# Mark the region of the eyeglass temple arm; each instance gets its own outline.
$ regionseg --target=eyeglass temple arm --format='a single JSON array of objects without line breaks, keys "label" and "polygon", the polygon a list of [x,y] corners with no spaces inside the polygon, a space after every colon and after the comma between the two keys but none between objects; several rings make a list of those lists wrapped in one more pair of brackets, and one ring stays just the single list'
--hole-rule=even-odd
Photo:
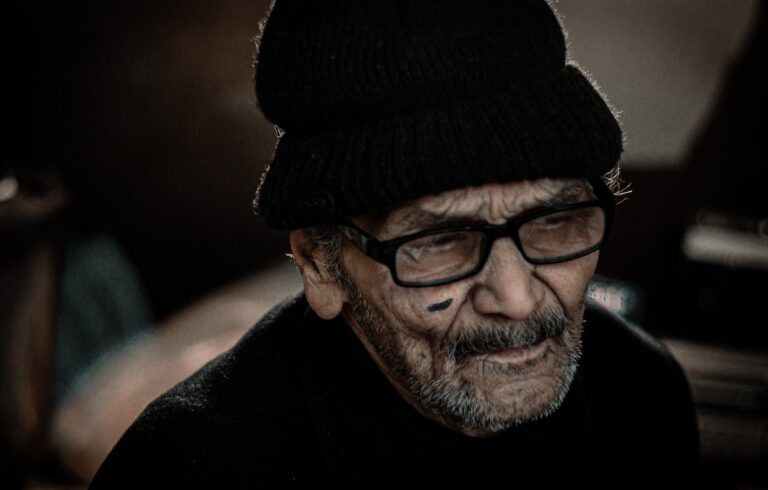
[{"label": "eyeglass temple arm", "polygon": [[337,224],[337,229],[364,252],[368,254],[374,249],[376,248],[379,243],[376,239],[366,234],[366,233],[359,229],[351,223],[345,222]]}]

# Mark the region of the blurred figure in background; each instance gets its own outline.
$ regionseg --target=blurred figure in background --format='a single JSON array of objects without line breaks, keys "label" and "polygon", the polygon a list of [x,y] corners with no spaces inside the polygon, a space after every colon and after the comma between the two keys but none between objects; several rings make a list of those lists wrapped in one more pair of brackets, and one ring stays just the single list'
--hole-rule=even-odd
[{"label": "blurred figure in background", "polygon": [[[249,205],[260,168],[253,155],[272,145],[274,130],[257,131],[251,109],[250,68],[253,31],[264,6],[257,2],[230,2],[214,12],[202,5],[193,8],[186,2],[164,3],[162,8],[140,9],[135,2],[115,2],[108,5],[64,5],[54,2],[14,5],[9,14],[14,26],[3,33],[13,75],[7,117],[11,124],[0,174],[0,322],[3,333],[1,402],[2,488],[16,488],[34,471],[44,479],[87,482],[111,446],[146,403],[235,341],[225,332],[264,310],[271,296],[262,292],[230,309],[217,303],[220,339],[207,343],[213,308],[187,311],[187,330],[164,342],[151,335],[155,328],[176,332],[168,316],[211,288],[237,279],[280,248],[280,234],[264,232],[250,215]],[[142,365],[128,363],[130,374],[117,369],[113,354],[132,350],[157,353]],[[102,370],[121,373],[119,388],[108,383],[87,384]],[[98,397],[110,385],[124,396]],[[188,52],[186,38],[202,45],[194,54]],[[173,357],[172,367],[158,368],[163,359]],[[243,212],[218,212],[229,205]],[[166,90],[169,80],[182,89]],[[240,309],[252,312],[242,322]],[[191,328],[206,334],[191,335]]]},{"label": "blurred figure in background", "polygon": [[[69,196],[54,170],[40,165],[27,165],[23,167],[7,168],[0,182],[0,227],[3,237],[0,264],[0,323],[4,340],[0,354],[3,380],[0,392],[3,415],[0,421],[3,460],[3,488],[17,488],[48,451],[52,417],[64,406],[99,360],[150,328],[152,315],[144,290],[134,268],[114,239],[103,233],[82,233],[72,228],[67,217],[66,206]],[[54,466],[46,471],[59,471]]]},{"label": "blurred figure in background", "polygon": [[0,344],[0,485],[4,488],[18,488],[46,450],[51,414],[52,372],[56,316],[58,297],[59,236],[57,222],[66,198],[62,188],[47,169],[26,165],[19,170],[6,165],[0,171],[0,336],[3,340]]}]

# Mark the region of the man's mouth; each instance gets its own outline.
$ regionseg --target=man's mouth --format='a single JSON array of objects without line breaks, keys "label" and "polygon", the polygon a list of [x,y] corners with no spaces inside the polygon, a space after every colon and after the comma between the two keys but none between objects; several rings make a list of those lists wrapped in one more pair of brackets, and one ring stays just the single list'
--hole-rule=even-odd
[{"label": "man's mouth", "polygon": [[523,365],[532,361],[542,356],[547,349],[550,337],[548,337],[531,345],[507,347],[501,349],[483,352],[465,352],[455,358],[458,365],[463,365],[473,359],[483,358],[489,361],[519,365]]},{"label": "man's mouth", "polygon": [[521,365],[531,361],[541,356],[547,347],[547,339],[545,339],[529,346],[517,347],[512,347],[487,354],[487,359],[490,360]]},{"label": "man's mouth", "polygon": [[542,357],[552,345],[568,329],[568,320],[561,312],[544,312],[537,313],[518,325],[484,326],[477,328],[471,328],[458,332],[457,336],[449,340],[448,351],[456,364],[460,366],[473,359],[491,360],[495,362],[524,365]]}]

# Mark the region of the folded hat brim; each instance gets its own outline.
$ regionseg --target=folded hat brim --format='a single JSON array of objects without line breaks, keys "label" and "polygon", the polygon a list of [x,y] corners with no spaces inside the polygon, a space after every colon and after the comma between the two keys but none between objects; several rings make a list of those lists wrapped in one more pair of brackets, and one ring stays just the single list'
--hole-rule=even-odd
[{"label": "folded hat brim", "polygon": [[557,178],[590,177],[601,175],[617,163],[622,150],[622,133],[616,118],[599,93],[577,67],[568,65],[553,77],[448,105],[419,110],[376,121],[336,128],[314,134],[285,134],[279,139],[273,160],[257,192],[254,208],[268,224],[279,229],[292,229],[331,222],[343,216],[353,216],[379,210],[417,198],[463,187],[544,177]]}]

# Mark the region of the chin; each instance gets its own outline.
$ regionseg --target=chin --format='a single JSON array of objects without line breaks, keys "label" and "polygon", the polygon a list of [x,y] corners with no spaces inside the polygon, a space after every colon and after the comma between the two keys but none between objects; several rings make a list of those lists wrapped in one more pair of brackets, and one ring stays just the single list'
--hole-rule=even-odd
[{"label": "chin", "polygon": [[548,417],[557,411],[566,397],[575,376],[576,369],[566,369],[557,379],[545,378],[532,380],[522,388],[517,387],[513,389],[503,389],[494,403],[501,419],[506,420],[507,427],[518,426],[530,422]]},{"label": "chin", "polygon": [[484,437],[503,432],[512,428],[549,417],[557,411],[566,397],[574,377],[569,371],[562,380],[536,380],[521,388],[509,389],[503,388],[497,391],[490,399],[474,401],[474,409],[466,410],[462,413],[446,414],[448,420],[452,421],[456,429],[468,435],[478,437]]},{"label": "chin", "polygon": [[580,330],[565,333],[562,338],[557,339],[537,363],[520,367],[496,362],[478,361],[456,373],[456,383],[443,384],[442,388],[447,396],[443,398],[444,403],[439,407],[446,419],[450,420],[459,431],[472,436],[486,436],[505,431],[511,428],[548,417],[556,412],[562,404],[569,391],[576,374],[581,351]]}]

